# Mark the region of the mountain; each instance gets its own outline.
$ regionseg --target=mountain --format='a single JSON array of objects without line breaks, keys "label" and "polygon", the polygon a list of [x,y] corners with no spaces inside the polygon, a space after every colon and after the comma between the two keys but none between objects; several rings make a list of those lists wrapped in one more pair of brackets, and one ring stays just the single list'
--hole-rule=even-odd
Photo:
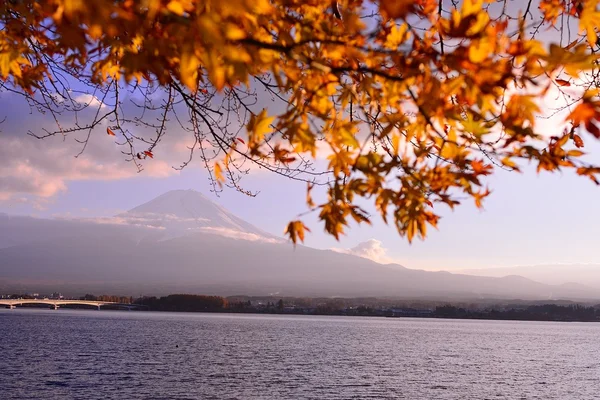
[{"label": "mountain", "polygon": [[0,288],[17,287],[27,290],[42,290],[46,287],[80,295],[87,291],[98,293],[159,294],[183,292],[260,295],[274,293],[293,296],[377,296],[447,298],[476,298],[569,299],[600,298],[597,292],[582,285],[546,285],[519,276],[485,277],[407,269],[399,266],[385,266],[357,256],[299,246],[295,248],[289,243],[246,222],[194,191],[172,191],[131,210],[111,218],[92,220],[57,220],[20,217],[0,216]]},{"label": "mountain", "polygon": [[547,265],[537,265],[479,269],[467,269],[456,272],[471,275],[494,277],[501,277],[509,275],[519,275],[543,283],[553,285],[563,285],[570,284],[575,285],[580,284],[595,288],[600,290],[600,264],[549,264]]},{"label": "mountain", "polygon": [[174,190],[164,194],[125,213],[118,215],[117,218],[122,219],[129,224],[135,225],[157,227],[166,229],[165,234],[171,237],[179,236],[195,232],[215,233],[235,238],[278,241],[282,239],[267,233],[241,219],[196,191],[192,190]]}]

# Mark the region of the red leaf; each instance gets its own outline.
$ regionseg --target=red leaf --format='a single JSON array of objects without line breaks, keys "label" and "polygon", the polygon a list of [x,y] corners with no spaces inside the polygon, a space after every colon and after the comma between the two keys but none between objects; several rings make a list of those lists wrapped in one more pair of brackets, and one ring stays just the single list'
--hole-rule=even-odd
[{"label": "red leaf", "polygon": [[107,134],[111,136],[115,136],[114,130],[113,132],[112,129],[108,127],[107,128]]},{"label": "red leaf", "polygon": [[585,126],[586,130],[592,134],[595,138],[600,139],[600,130],[597,125],[596,125],[590,120],[586,122]]},{"label": "red leaf", "polygon": [[571,84],[569,81],[561,79],[556,79],[555,81],[558,85],[563,87],[568,86],[572,85]]},{"label": "red leaf", "polygon": [[245,141],[242,139],[238,137],[237,136],[236,140],[243,144],[245,144]]},{"label": "red leaf", "polygon": [[578,148],[582,148],[584,147],[584,143],[580,136],[576,134],[573,135],[573,140],[576,147]]},{"label": "red leaf", "polygon": [[153,158],[153,153],[150,151],[144,151],[144,154],[148,157]]},{"label": "red leaf", "polygon": [[284,163],[290,163],[296,160],[296,158],[294,157],[284,157],[286,158],[281,158],[280,161]]}]

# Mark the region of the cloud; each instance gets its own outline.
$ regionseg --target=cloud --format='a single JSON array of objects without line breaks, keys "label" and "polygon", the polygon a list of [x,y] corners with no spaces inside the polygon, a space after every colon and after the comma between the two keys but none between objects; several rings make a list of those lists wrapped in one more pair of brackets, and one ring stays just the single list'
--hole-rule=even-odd
[{"label": "cloud", "polygon": [[73,100],[78,103],[82,106],[96,108],[96,109],[99,107],[103,108],[107,107],[99,98],[91,94],[86,93],[82,93],[73,97]]},{"label": "cloud", "polygon": [[394,263],[393,259],[387,255],[387,249],[383,247],[382,242],[376,239],[371,239],[360,243],[354,247],[347,249],[332,248],[331,250],[338,252],[357,256],[369,259],[378,263],[385,264]]},{"label": "cloud", "polygon": [[[123,147],[117,144],[123,138],[106,135],[106,123],[91,132],[89,144],[81,155],[77,157],[83,147],[82,141],[87,137],[87,131],[49,137],[41,140],[27,134],[29,130],[40,134],[44,128],[52,130],[57,127],[50,117],[34,111],[30,114],[22,99],[16,96],[0,95],[0,119],[7,118],[0,126],[0,202],[11,204],[48,200],[60,193],[66,191],[70,182],[79,181],[106,181],[126,179],[139,176],[137,168],[122,154]],[[190,141],[189,135],[181,133],[175,129],[171,129],[154,152],[154,158],[142,160],[143,177],[163,178],[178,174],[174,167],[178,166],[189,157],[189,150],[186,146]],[[64,121],[63,127],[73,126],[74,121]],[[141,131],[135,134],[153,134]],[[65,114],[65,119],[73,116]]]},{"label": "cloud", "polygon": [[143,221],[139,221],[133,222],[127,218],[117,217],[107,217],[85,218],[55,218],[58,219],[64,219],[77,221],[88,222],[105,225],[118,225],[137,226],[137,227],[153,229],[163,230],[167,229],[163,226],[157,225],[149,223],[150,224],[144,224]]},{"label": "cloud", "polygon": [[273,237],[266,237],[255,233],[243,231],[241,227],[239,229],[216,226],[205,226],[213,222],[209,219],[203,218],[184,218],[169,214],[147,213],[123,213],[113,217],[76,217],[68,213],[53,215],[54,219],[85,222],[106,225],[114,225],[131,226],[162,230],[168,235],[163,238],[167,239],[195,233],[204,233],[216,235],[238,240],[243,240],[255,242],[272,243],[284,243],[284,240]]},{"label": "cloud", "polygon": [[[0,157],[2,161],[0,168],[0,200],[7,200],[14,197],[22,197],[27,194],[44,198],[49,198],[67,189],[67,184],[71,181],[94,180],[115,180],[128,178],[137,175],[137,170],[134,165],[125,162],[115,144],[106,135],[93,138],[93,146],[79,157],[75,157],[81,146],[74,138],[60,138],[54,137],[43,140],[39,140],[27,135],[0,135]],[[166,177],[172,175],[175,171],[171,168],[171,164],[164,160],[156,159],[145,163],[146,176],[157,177]]]},{"label": "cloud", "polygon": [[210,220],[206,218],[194,217],[182,217],[172,214],[157,213],[145,212],[127,212],[118,216],[130,221],[134,224],[140,221],[143,222],[159,222],[163,223],[174,222],[182,223],[189,222],[193,223],[204,222],[209,222]]},{"label": "cloud", "polygon": [[218,235],[234,239],[244,240],[251,241],[256,241],[270,243],[282,243],[285,241],[281,239],[272,238],[268,238],[257,234],[237,230],[228,228],[216,227],[199,227],[197,228],[190,228],[190,230],[200,232]]},{"label": "cloud", "polygon": [[184,218],[171,214],[145,213],[135,213],[127,212],[121,213],[115,216],[105,217],[83,217],[75,216],[68,212],[66,213],[51,215],[56,219],[62,219],[95,223],[99,224],[128,225],[151,228],[166,229],[181,226],[181,224],[186,224],[209,223],[211,220],[204,218]]}]

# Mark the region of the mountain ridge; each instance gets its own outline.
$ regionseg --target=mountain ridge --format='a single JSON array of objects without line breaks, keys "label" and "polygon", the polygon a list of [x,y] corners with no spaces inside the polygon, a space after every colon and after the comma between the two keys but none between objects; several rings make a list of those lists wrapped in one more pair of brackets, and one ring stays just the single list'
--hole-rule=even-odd
[{"label": "mountain ridge", "polygon": [[595,290],[581,286],[575,287],[543,284],[520,276],[496,278],[417,270],[395,265],[385,265],[353,255],[292,245],[249,224],[196,192],[176,191],[167,193],[117,216],[112,223],[99,224],[90,220],[48,220],[23,217],[0,217],[0,232],[17,231],[17,235],[0,235],[0,279],[21,284],[41,285],[44,279],[78,285],[82,288],[104,287],[107,292],[117,285],[135,292],[151,288],[159,294],[175,288],[195,292],[214,292],[218,294],[255,294],[282,293],[299,296],[362,296],[445,297],[550,299],[559,298],[579,299],[600,298]]},{"label": "mountain ridge", "polygon": [[549,284],[582,284],[589,287],[600,289],[600,264],[589,263],[589,264],[574,263],[572,264],[550,264],[528,265],[509,267],[500,267],[456,270],[456,272],[464,274],[471,275],[494,277],[499,277],[514,274],[520,275],[539,282]]}]

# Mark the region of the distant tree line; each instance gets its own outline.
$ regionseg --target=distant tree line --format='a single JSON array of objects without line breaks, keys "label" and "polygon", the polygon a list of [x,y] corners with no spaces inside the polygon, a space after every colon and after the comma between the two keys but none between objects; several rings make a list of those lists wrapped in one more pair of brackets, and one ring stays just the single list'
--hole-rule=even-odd
[{"label": "distant tree line", "polygon": [[132,296],[103,295],[98,296],[91,294],[87,294],[80,297],[80,300],[94,301],[98,301],[111,302],[125,304],[132,304],[134,300]]},{"label": "distant tree line", "polygon": [[275,314],[334,315],[359,316],[381,316],[443,318],[472,319],[523,320],[546,321],[600,321],[600,306],[587,306],[576,304],[565,305],[551,304],[527,305],[502,308],[489,308],[485,309],[460,307],[453,305],[439,305],[426,312],[412,308],[402,308],[400,314],[396,313],[399,309],[361,305],[348,307],[343,299],[329,299],[317,303],[313,302],[301,301],[299,306],[292,298],[262,302],[248,298],[177,294],[160,297],[145,297],[137,299],[133,303],[146,306],[149,310],[160,311],[217,312]]},{"label": "distant tree line", "polygon": [[135,300],[134,304],[147,306],[149,310],[156,311],[172,311],[195,312],[221,312],[227,310],[228,302],[224,297],[217,296],[193,295],[189,294],[173,294],[163,297],[142,297]]},{"label": "distant tree line", "polygon": [[[551,321],[600,321],[600,304],[592,305],[585,305],[562,301],[551,304],[539,302],[521,302],[480,304],[476,303],[462,303],[446,304],[438,302],[368,298],[287,298],[238,296],[223,297],[219,296],[184,294],[172,294],[160,297],[155,296],[134,298],[130,296],[100,295],[86,294],[78,299],[92,301],[102,301],[143,306],[135,308],[142,310],[159,311],[253,313],[262,314],[288,314],[399,317],[512,320]],[[7,298],[32,298],[31,295],[14,294],[3,296]]]}]

